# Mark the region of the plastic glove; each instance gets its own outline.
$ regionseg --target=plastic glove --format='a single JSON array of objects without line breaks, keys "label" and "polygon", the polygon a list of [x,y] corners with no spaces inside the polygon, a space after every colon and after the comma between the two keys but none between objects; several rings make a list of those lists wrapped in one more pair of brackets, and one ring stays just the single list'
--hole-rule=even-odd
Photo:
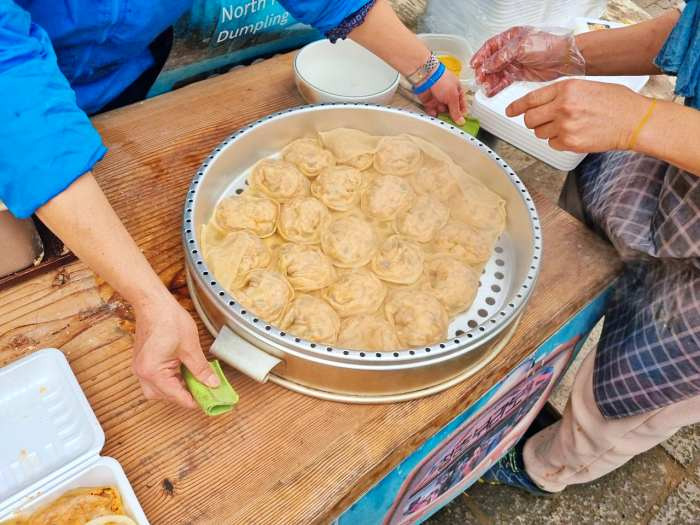
[{"label": "plastic glove", "polygon": [[470,63],[475,72],[477,82],[484,90],[487,96],[493,96],[515,81],[548,81],[563,76],[585,75],[585,61],[572,32],[556,34],[529,26],[517,26],[495,36],[488,40],[473,57]]}]

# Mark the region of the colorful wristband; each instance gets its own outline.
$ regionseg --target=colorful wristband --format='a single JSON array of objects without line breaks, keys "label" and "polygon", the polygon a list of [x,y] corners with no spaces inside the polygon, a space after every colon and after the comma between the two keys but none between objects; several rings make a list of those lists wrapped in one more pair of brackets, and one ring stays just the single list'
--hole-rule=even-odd
[{"label": "colorful wristband", "polygon": [[414,94],[419,95],[427,91],[441,78],[444,73],[446,69],[445,65],[441,62],[439,66],[435,71],[430,77],[429,79],[419,86],[413,88]]},{"label": "colorful wristband", "polygon": [[634,129],[629,141],[627,148],[627,150],[632,150],[636,144],[640,133],[647,123],[651,117],[657,103],[657,99],[653,98],[651,103],[642,119],[640,121],[635,129]]},{"label": "colorful wristband", "polygon": [[423,65],[418,68],[411,74],[406,77],[413,87],[421,84],[431,76],[436,71],[439,66],[440,62],[436,56],[431,52],[429,57]]}]

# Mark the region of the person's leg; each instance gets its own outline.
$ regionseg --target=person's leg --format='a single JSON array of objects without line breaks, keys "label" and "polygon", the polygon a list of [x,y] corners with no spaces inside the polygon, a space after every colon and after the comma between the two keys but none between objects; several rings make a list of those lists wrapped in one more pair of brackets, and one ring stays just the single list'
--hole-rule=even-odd
[{"label": "person's leg", "polygon": [[538,486],[547,492],[560,492],[568,485],[590,482],[614,470],[632,458],[669,438],[681,427],[700,421],[700,396],[695,396],[660,409],[640,415],[615,419],[607,419],[602,416],[594,400],[593,385],[594,353],[590,354],[584,361],[577,375],[571,395],[562,420],[532,436],[524,445],[523,452],[525,471]]}]

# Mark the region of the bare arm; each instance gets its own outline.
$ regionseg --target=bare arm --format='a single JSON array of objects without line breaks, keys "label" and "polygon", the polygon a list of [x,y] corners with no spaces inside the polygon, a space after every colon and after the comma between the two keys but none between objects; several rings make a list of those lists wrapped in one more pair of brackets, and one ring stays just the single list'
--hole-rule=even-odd
[{"label": "bare arm", "polygon": [[402,23],[386,0],[378,0],[375,5],[369,12],[364,22],[350,33],[350,38],[384,59],[389,64],[404,75],[410,75],[428,59],[430,51],[424,43]]},{"label": "bare arm", "polygon": [[607,30],[586,32],[576,37],[576,43],[585,59],[587,75],[636,75],[659,74],[658,68],[654,65],[654,61],[680,16],[680,12],[676,9],[671,9],[658,17],[648,21],[622,28]]},{"label": "bare arm", "polygon": [[[350,33],[350,38],[371,51],[404,75],[410,75],[426,62],[430,55],[430,51],[424,43],[400,21],[387,0],[377,0],[376,4],[368,13],[364,22]],[[429,113],[433,114],[449,110],[451,117],[455,122],[462,123],[467,108],[462,89],[457,78],[448,70],[428,93],[421,97]]]},{"label": "bare arm", "polygon": [[[700,177],[700,150],[694,144],[694,138],[700,136],[700,111],[668,101],[657,101],[650,118],[640,133],[634,150],[662,160],[694,174]],[[647,108],[650,102],[647,98],[644,102]]]},{"label": "bare arm", "polygon": [[506,110],[507,115],[513,117],[524,113],[524,122],[539,138],[547,140],[554,149],[584,153],[630,149],[662,160],[700,176],[700,150],[694,146],[693,138],[700,136],[700,111],[668,101],[653,101],[623,86],[586,80],[571,79],[558,82],[531,92],[513,103]]},{"label": "bare arm", "polygon": [[112,286],[134,306],[137,326],[134,360],[134,371],[139,378],[146,397],[167,399],[188,407],[195,407],[194,401],[183,386],[179,374],[180,362],[184,363],[200,380],[213,384],[219,383],[205,359],[200,346],[196,326],[193,320],[168,291],[134,242],[110,205],[91,173],[87,173],[37,211],[39,217],[74,253]]}]

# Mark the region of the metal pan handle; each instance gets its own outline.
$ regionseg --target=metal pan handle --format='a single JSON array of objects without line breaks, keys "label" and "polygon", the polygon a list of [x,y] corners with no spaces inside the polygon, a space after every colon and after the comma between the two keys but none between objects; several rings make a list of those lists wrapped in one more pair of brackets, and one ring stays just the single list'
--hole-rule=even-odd
[{"label": "metal pan handle", "polygon": [[211,347],[211,353],[218,358],[256,381],[263,383],[267,382],[269,375],[273,368],[279,364],[281,360],[261,350],[237,335],[227,327],[223,325]]}]

